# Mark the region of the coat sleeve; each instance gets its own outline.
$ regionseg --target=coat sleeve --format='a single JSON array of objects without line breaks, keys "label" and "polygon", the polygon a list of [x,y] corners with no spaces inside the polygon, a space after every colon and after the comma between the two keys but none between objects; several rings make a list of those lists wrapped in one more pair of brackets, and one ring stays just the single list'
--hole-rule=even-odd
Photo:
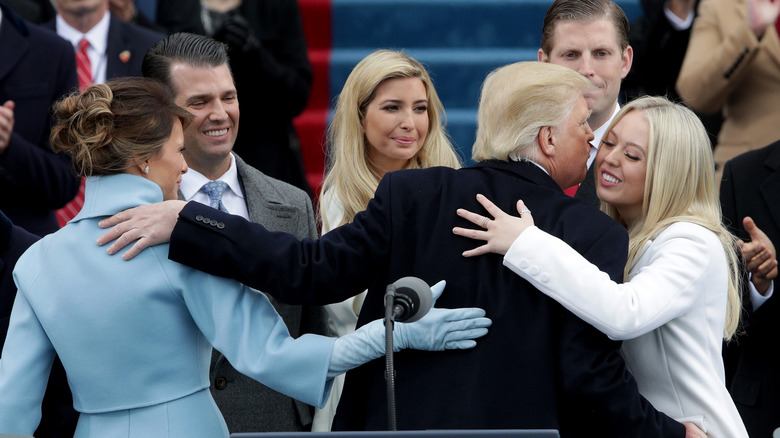
[{"label": "coat sleeve", "polygon": [[[206,274],[202,272],[173,265],[177,271],[168,276],[180,276],[172,283],[183,285],[178,290],[198,327],[214,348],[223,354],[238,371],[281,393],[315,406],[321,406],[327,400],[332,382],[327,376],[334,339],[321,336],[305,334],[297,338],[292,338],[285,324],[265,295],[231,280]],[[164,262],[162,266],[172,266]]]},{"label": "coat sleeve", "polygon": [[[75,197],[81,180],[75,177],[72,167],[70,155],[54,153],[49,142],[50,126],[47,119],[43,130],[37,138],[25,138],[17,133],[13,133],[8,148],[4,154],[0,154],[0,178],[11,187],[19,198],[35,199],[48,209],[56,209],[62,207]],[[53,59],[49,60],[56,66],[51,95],[47,97],[50,105],[71,91],[77,84],[75,57],[69,43],[57,38],[51,51]],[[31,117],[40,117],[40,113],[36,115],[19,110],[25,107],[17,102],[16,118]],[[41,106],[36,110],[51,115],[50,106]],[[37,109],[28,108],[31,112]]]},{"label": "coat sleeve", "polygon": [[318,240],[307,239],[299,240],[292,234],[268,231],[265,227],[193,202],[188,203],[182,211],[172,234],[169,255],[170,259],[202,271],[230,278],[274,296],[279,301],[290,304],[328,304],[342,301],[365,290],[379,271],[388,263],[391,244],[390,184],[385,177],[365,211],[358,214],[352,223],[331,231]]},{"label": "coat sleeve", "polygon": [[649,332],[686,313],[694,304],[701,291],[697,290],[698,281],[707,271],[711,247],[703,233],[686,233],[680,230],[666,230],[653,244],[653,253],[648,263],[644,266],[626,283],[617,283],[561,240],[534,227],[522,233],[516,240],[504,258],[504,264],[516,273],[529,281],[538,289],[560,303],[570,311],[613,339],[633,339]]},{"label": "coat sleeve", "polygon": [[41,406],[55,355],[55,350],[21,289],[15,299],[10,321],[9,330],[0,360],[0,434],[10,434],[33,435],[41,420]]},{"label": "coat sleeve", "polygon": [[[703,0],[699,7],[699,14],[694,21],[687,51],[676,84],[677,90],[684,102],[696,111],[707,113],[713,113],[719,111],[732,91],[740,85],[745,78],[749,66],[760,50],[765,50],[766,43],[758,40],[747,25],[746,12],[739,10],[738,15],[733,21],[740,24],[727,28],[722,19],[722,15],[718,13],[716,1]],[[725,6],[720,7],[739,8],[731,5]]]},{"label": "coat sleeve", "polygon": [[[591,436],[593,431],[601,431],[600,436],[631,437],[685,437],[684,426],[657,410],[639,393],[636,382],[627,367],[620,350],[620,342],[612,341],[588,324],[570,312],[562,311],[560,315],[560,340],[559,344],[561,389],[564,395],[561,418],[561,435],[566,436]],[[584,258],[605,272],[613,280],[620,281],[626,260],[627,236],[624,231],[614,227],[595,237],[587,245],[577,244]]]}]

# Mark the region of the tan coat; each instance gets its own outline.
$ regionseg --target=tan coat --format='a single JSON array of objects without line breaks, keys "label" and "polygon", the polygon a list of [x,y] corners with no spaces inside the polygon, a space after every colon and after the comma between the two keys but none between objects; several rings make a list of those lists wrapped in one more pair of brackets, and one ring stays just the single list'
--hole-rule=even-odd
[{"label": "tan coat", "polygon": [[699,112],[712,113],[722,109],[725,120],[718,138],[718,144],[715,150],[715,160],[720,170],[727,160],[743,152],[759,148],[780,139],[780,41],[774,26],[769,26],[759,41],[747,25],[747,6],[745,0],[702,0],[693,27],[688,48],[677,82],[677,89],[684,102]]}]

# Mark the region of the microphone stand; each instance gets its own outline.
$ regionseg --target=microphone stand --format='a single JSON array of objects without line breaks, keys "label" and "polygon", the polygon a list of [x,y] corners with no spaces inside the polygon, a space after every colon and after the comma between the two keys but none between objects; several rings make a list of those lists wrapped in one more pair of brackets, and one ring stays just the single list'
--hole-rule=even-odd
[{"label": "microphone stand", "polygon": [[393,285],[389,285],[386,290],[385,297],[385,346],[386,352],[385,356],[386,362],[387,401],[388,419],[388,430],[393,431],[397,431],[396,420],[395,391],[395,383],[394,379],[395,375],[393,354],[394,306],[394,302],[396,287]]}]

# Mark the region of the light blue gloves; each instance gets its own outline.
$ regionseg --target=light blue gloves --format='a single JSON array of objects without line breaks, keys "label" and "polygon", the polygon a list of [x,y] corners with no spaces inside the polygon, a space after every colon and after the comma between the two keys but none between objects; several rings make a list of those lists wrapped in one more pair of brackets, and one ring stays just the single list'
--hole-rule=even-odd
[{"label": "light blue gloves", "polygon": [[[492,321],[485,317],[485,311],[479,308],[435,309],[435,302],[443,292],[446,282],[441,281],[431,288],[434,306],[421,320],[411,323],[395,323],[393,342],[393,350],[397,352],[405,348],[422,350],[437,351],[448,349],[469,349],[477,345],[474,339],[485,335]],[[385,329],[383,320],[379,319],[363,326],[354,332],[336,339],[332,353],[328,373],[329,379],[385,354]]]}]

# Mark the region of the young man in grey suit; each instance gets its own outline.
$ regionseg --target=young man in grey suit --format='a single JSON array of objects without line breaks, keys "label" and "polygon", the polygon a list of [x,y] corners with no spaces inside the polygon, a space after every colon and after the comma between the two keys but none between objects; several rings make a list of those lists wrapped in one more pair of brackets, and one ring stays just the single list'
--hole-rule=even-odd
[{"label": "young man in grey suit", "polygon": [[[267,176],[247,164],[232,151],[239,125],[239,103],[224,44],[200,35],[177,33],[159,42],[145,56],[142,69],[144,75],[164,82],[174,90],[176,103],[194,115],[193,121],[185,130],[185,158],[190,169],[182,178],[179,195],[181,199],[204,203],[262,224],[271,229],[292,233],[301,238],[317,238],[317,228],[310,199],[302,190]],[[219,352],[214,351],[210,376],[212,394],[224,416],[231,432],[308,430],[312,420],[312,407],[273,391],[236,371]],[[269,297],[294,337],[309,332],[324,334],[327,326],[321,308],[284,305]],[[214,180],[221,188],[221,196],[207,193]]]}]

